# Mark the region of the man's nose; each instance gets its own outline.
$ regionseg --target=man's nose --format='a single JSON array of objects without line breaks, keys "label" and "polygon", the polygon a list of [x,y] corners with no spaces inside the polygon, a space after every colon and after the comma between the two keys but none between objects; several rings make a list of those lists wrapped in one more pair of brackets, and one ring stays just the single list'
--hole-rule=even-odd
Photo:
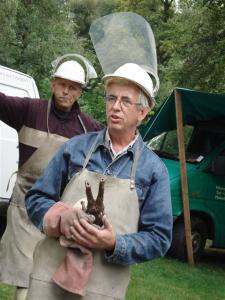
[{"label": "man's nose", "polygon": [[120,110],[121,108],[121,103],[120,98],[117,98],[113,105],[113,109],[117,109]]},{"label": "man's nose", "polygon": [[69,90],[69,87],[68,86],[64,86],[63,91],[65,94],[68,94]]}]

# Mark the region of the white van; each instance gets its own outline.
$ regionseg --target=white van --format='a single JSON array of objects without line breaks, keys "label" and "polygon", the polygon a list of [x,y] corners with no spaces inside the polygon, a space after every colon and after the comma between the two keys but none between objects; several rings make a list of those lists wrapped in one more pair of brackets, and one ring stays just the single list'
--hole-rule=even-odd
[{"label": "white van", "polygon": [[[17,132],[12,128],[0,121],[0,238],[5,228],[6,220],[6,211],[9,200],[11,196],[13,187],[15,183],[16,177],[16,172],[18,168],[18,141]],[[1,66],[0,67],[0,91],[7,95],[12,96],[39,98],[39,95],[37,87],[33,78],[27,75],[17,71]]]}]

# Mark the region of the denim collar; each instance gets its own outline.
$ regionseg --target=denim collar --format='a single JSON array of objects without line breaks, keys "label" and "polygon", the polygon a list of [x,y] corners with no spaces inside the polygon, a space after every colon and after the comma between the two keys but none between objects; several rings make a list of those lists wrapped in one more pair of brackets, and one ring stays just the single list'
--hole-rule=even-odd
[{"label": "denim collar", "polygon": [[[105,129],[104,129],[97,134],[99,134],[99,138],[97,143],[94,149],[94,153],[99,147],[106,148],[110,151],[109,146],[110,145],[107,145],[105,141],[105,137],[107,129],[106,127]],[[137,132],[138,136],[136,140],[132,146],[127,149],[127,152],[131,153],[133,156],[139,144],[139,148],[142,149],[144,145],[144,143],[141,136],[139,132]]]}]

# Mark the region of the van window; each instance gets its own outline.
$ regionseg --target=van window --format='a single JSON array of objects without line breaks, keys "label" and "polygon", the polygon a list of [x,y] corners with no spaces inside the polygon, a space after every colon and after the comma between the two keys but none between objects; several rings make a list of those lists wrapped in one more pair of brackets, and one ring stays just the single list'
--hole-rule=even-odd
[{"label": "van window", "polygon": [[225,139],[225,132],[219,132],[211,129],[198,129],[200,130],[196,130],[191,139],[189,144],[187,148],[187,152],[192,153],[198,155],[206,156],[222,143]]},{"label": "van window", "polygon": [[205,171],[212,174],[216,176],[225,176],[225,149],[223,149],[217,156],[213,158],[213,159],[207,167],[206,167]]},{"label": "van window", "polygon": [[[156,137],[155,137],[145,144],[147,145],[147,146],[161,156],[166,157],[168,157],[176,159],[178,158],[178,149],[177,132],[178,131],[174,130],[162,134]],[[193,126],[186,126],[184,127],[184,131],[185,149],[186,149],[191,137],[193,130]]]}]

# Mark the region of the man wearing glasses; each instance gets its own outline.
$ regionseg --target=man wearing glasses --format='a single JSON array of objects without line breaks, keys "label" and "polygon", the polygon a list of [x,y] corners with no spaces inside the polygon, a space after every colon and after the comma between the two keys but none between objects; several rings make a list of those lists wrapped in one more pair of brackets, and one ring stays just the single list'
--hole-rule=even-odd
[{"label": "man wearing glasses", "polygon": [[[137,127],[144,119],[154,105],[152,81],[148,73],[136,64],[129,63],[120,67],[112,74],[104,75],[103,80],[106,91],[106,112],[108,128],[98,133],[90,133],[74,138],[63,145],[50,163],[44,174],[35,184],[26,197],[26,207],[30,218],[37,227],[46,234],[46,238],[36,247],[33,271],[31,277],[27,300],[44,299],[80,299],[91,300],[124,299],[129,280],[129,265],[150,260],[164,255],[168,249],[171,241],[172,219],[168,172],[160,159],[149,149],[145,146],[139,133]],[[99,228],[93,224],[94,218],[83,211],[80,204],[86,200],[85,187],[88,182],[91,186],[94,198],[97,196],[99,182],[104,179],[104,205],[103,226]]]}]

